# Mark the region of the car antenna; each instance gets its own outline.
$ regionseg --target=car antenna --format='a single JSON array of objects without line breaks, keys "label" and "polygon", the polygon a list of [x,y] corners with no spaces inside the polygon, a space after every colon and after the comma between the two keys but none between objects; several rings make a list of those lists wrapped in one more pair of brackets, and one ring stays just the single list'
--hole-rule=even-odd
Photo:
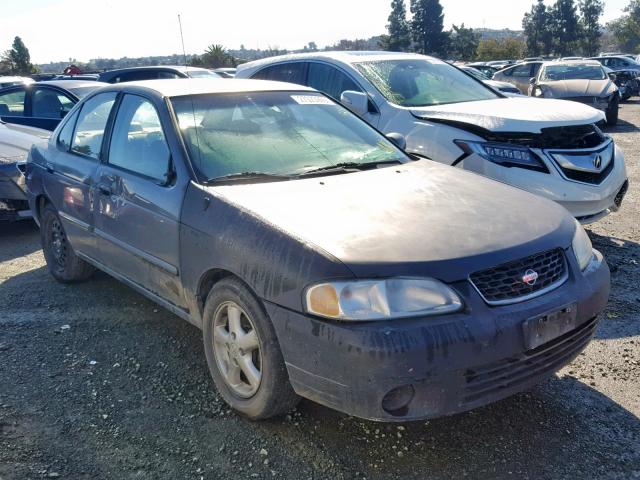
[{"label": "car antenna", "polygon": [[188,67],[186,53],[184,41],[182,26],[181,20],[181,16],[182,15],[178,14],[178,18],[180,34],[183,52],[183,56],[185,68],[186,69],[188,70]]}]

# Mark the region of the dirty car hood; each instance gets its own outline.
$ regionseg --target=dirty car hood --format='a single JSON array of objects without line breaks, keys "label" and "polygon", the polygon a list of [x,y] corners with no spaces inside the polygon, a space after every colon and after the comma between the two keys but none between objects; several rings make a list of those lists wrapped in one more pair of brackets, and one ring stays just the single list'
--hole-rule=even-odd
[{"label": "dirty car hood", "polygon": [[539,86],[543,87],[552,94],[553,97],[561,98],[568,97],[578,97],[585,96],[596,97],[605,96],[609,93],[613,83],[609,78],[602,80],[567,80],[544,82],[540,82]]},{"label": "dirty car hood", "polygon": [[473,271],[553,248],[569,246],[574,230],[574,221],[566,211],[555,203],[483,177],[424,160],[403,165],[369,171],[274,183],[207,187],[210,192],[247,213],[261,218],[268,227],[278,229],[335,258],[347,266],[357,277],[413,275],[429,275],[448,281],[461,280]]},{"label": "dirty car hood", "polygon": [[603,113],[589,106],[577,103],[568,105],[560,100],[543,99],[527,97],[511,97],[499,99],[477,101],[416,108],[411,109],[412,114],[419,119],[469,124],[477,126],[493,132],[518,132],[541,133],[541,129],[550,127],[580,125],[596,123],[605,118]]}]

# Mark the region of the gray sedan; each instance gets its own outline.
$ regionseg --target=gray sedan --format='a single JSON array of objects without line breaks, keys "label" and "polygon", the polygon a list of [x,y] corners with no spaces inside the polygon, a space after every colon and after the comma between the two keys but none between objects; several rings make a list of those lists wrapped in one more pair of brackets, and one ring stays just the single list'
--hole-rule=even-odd
[{"label": "gray sedan", "polygon": [[615,75],[607,73],[597,61],[581,61],[549,62],[544,64],[540,69],[536,77],[531,79],[528,95],[543,98],[550,98],[570,100],[586,104],[605,112],[608,126],[617,124],[620,98],[618,88],[614,82]]},{"label": "gray sedan", "polygon": [[52,276],[61,283],[87,280],[98,267],[203,330],[204,349],[212,378],[223,399],[237,411],[255,420],[287,412],[303,396],[351,415],[378,420],[404,421],[455,413],[487,404],[532,386],[575,358],[591,339],[607,301],[610,280],[608,266],[579,223],[559,204],[485,178],[427,160],[412,160],[391,139],[385,137],[347,109],[313,89],[281,82],[242,80],[157,80],[108,86],[82,100],[61,123],[48,145],[32,150],[26,174],[30,204],[39,223],[45,259]]}]

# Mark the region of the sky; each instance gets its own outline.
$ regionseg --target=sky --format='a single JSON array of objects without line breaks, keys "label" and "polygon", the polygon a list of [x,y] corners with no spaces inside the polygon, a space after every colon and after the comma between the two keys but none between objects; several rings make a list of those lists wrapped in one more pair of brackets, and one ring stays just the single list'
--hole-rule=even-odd
[{"label": "sky", "polygon": [[[94,58],[110,58],[166,55],[182,52],[177,15],[181,14],[186,53],[201,53],[209,44],[221,44],[228,48],[264,48],[299,49],[313,40],[321,48],[343,39],[365,38],[384,33],[390,8],[390,0],[179,0],[0,0],[0,52],[8,49],[16,35],[21,37],[30,50],[32,62],[40,64],[52,61],[65,61],[71,58],[84,61]],[[469,27],[503,28],[520,29],[524,12],[530,10],[533,0],[441,0],[445,15],[445,28],[463,23]],[[604,22],[618,17],[629,0],[605,0]]]}]

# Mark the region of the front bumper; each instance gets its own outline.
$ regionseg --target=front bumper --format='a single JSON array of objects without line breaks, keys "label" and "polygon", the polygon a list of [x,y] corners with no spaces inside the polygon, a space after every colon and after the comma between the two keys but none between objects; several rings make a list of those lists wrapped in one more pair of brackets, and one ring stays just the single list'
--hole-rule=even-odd
[{"label": "front bumper", "polygon": [[23,218],[30,218],[30,213],[27,198],[25,192],[25,180],[22,172],[15,163],[0,164],[0,221],[11,221]]},{"label": "front bumper", "polygon": [[[453,285],[466,301],[466,311],[446,316],[363,323],[331,322],[314,318],[267,303],[267,310],[275,326],[292,385],[299,395],[348,414],[373,420],[392,421],[407,421],[447,415],[468,410],[503,398],[530,387],[568,363],[587,345],[597,326],[597,316],[605,307],[609,292],[609,269],[599,253],[585,273],[579,272],[574,260],[570,260],[570,273],[568,281],[556,290],[526,302],[498,307],[489,307],[467,281]],[[527,352],[522,324],[528,319],[570,306],[577,307],[575,330]],[[390,412],[383,408],[383,400],[390,391],[399,388],[413,390],[413,398],[403,408]]]},{"label": "front bumper", "polygon": [[627,174],[623,151],[616,146],[614,152],[614,162],[612,170],[600,184],[592,184],[569,180],[563,177],[560,168],[552,158],[544,150],[532,149],[545,163],[550,173],[539,172],[516,167],[508,168],[488,161],[476,154],[471,155],[464,160],[463,168],[472,171],[554,201],[562,205],[575,217],[586,223],[592,222],[619,208],[620,204],[616,200],[627,181]]}]

